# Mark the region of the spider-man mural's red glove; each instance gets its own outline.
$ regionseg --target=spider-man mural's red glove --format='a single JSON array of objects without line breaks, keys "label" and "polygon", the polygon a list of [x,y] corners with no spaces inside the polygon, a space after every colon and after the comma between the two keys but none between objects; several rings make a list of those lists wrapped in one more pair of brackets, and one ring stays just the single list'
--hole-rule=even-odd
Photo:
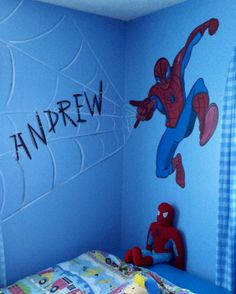
[{"label": "spider-man mural's red glove", "polygon": [[137,112],[136,119],[137,119],[134,125],[134,128],[137,128],[139,124],[140,121],[150,120],[152,117],[155,109],[154,107],[156,103],[155,99],[153,100],[149,98],[147,98],[142,101],[130,100],[129,103],[133,106],[137,107]]},{"label": "spider-man mural's red glove", "polygon": [[210,35],[214,35],[215,34],[217,30],[219,25],[219,21],[217,19],[213,18],[209,20],[209,33]]}]

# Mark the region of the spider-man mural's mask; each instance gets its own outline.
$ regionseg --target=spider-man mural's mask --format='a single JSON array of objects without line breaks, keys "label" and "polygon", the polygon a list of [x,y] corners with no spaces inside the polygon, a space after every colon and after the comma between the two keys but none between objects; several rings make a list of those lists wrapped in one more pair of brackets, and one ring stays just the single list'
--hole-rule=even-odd
[{"label": "spider-man mural's mask", "polygon": [[174,217],[174,209],[170,204],[166,203],[161,203],[158,208],[158,212],[157,219],[159,225],[168,226],[172,225],[172,224]]},{"label": "spider-man mural's mask", "polygon": [[154,74],[157,84],[161,84],[160,85],[165,87],[168,86],[169,82],[170,72],[170,65],[167,59],[165,58],[160,58],[156,63],[154,69]]}]

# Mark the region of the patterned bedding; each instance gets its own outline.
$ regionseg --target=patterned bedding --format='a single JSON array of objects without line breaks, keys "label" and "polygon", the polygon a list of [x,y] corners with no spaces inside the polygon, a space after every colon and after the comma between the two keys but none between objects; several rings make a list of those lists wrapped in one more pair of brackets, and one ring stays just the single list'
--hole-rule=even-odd
[{"label": "patterned bedding", "polygon": [[21,280],[10,286],[0,289],[0,294],[26,294],[49,293],[86,294],[109,294],[122,294],[125,287],[133,282],[135,274],[139,273],[147,277],[152,277],[156,282],[161,290],[161,293],[188,294],[193,293],[187,290],[182,289],[172,284],[168,281],[151,272],[146,269],[133,266],[125,263],[115,256],[104,252],[94,250],[83,254],[76,258],[47,269],[35,275],[30,276]]}]

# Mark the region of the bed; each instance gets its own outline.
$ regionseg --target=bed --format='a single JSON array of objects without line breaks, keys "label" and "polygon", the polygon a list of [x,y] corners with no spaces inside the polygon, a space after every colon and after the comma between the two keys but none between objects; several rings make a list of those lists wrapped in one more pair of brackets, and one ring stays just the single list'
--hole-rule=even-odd
[{"label": "bed", "polygon": [[213,283],[197,277],[186,272],[180,270],[172,266],[165,264],[158,264],[160,265],[155,265],[149,268],[152,272],[153,271],[164,278],[169,280],[180,287],[183,287],[189,289],[193,292],[195,293],[206,294],[227,294],[232,293],[223,288],[215,286]]},{"label": "bed", "polygon": [[[151,278],[158,286],[160,293],[186,294],[197,293],[230,293],[225,290],[218,288],[208,283],[193,277],[186,273],[167,265],[163,265],[153,266],[147,269],[133,266],[133,265],[124,263],[120,258],[115,255],[100,251],[93,250],[82,254],[74,259],[56,265],[42,271],[37,274],[27,277],[5,288],[0,289],[0,294],[29,294],[52,293],[85,294],[101,293],[102,294],[122,294],[127,286],[133,283],[134,279],[137,275],[147,278]],[[190,290],[184,288],[188,286]]]},{"label": "bed", "polygon": [[[148,268],[149,270],[154,272],[166,280],[170,281],[174,284],[179,286],[180,288],[184,288],[189,289],[193,292],[195,293],[206,294],[230,294],[231,292],[221,287],[218,287],[212,283],[208,281],[191,274],[184,271],[178,269],[170,265],[166,264],[157,264]],[[116,251],[118,252],[113,253],[121,258],[123,258],[124,254],[125,251]]]}]

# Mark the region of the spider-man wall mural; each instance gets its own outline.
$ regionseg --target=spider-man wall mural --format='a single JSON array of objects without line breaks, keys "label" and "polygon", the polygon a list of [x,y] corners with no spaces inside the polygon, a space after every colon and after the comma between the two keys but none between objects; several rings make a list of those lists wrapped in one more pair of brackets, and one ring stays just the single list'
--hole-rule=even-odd
[{"label": "spider-man wall mural", "polygon": [[185,173],[182,161],[182,157],[180,153],[175,153],[180,142],[185,138],[191,135],[197,118],[199,122],[200,140],[201,147],[206,144],[212,136],[217,126],[218,120],[218,106],[214,103],[209,104],[209,96],[208,91],[203,79],[199,78],[192,87],[189,94],[186,97],[184,85],[184,73],[190,59],[193,47],[199,42],[206,31],[211,35],[214,35],[218,29],[219,23],[217,19],[213,18],[194,29],[188,38],[186,43],[175,58],[172,67],[166,58],[160,58],[156,63],[154,67],[154,74],[156,82],[149,91],[147,98],[142,101],[133,100],[129,101],[131,105],[137,107],[137,119],[134,125],[134,129],[138,127],[140,121],[150,120],[155,110],[158,110],[166,116],[166,129],[160,141],[157,149],[156,164],[156,176],[160,178],[166,178],[176,170],[176,181],[179,186],[185,188]]}]

